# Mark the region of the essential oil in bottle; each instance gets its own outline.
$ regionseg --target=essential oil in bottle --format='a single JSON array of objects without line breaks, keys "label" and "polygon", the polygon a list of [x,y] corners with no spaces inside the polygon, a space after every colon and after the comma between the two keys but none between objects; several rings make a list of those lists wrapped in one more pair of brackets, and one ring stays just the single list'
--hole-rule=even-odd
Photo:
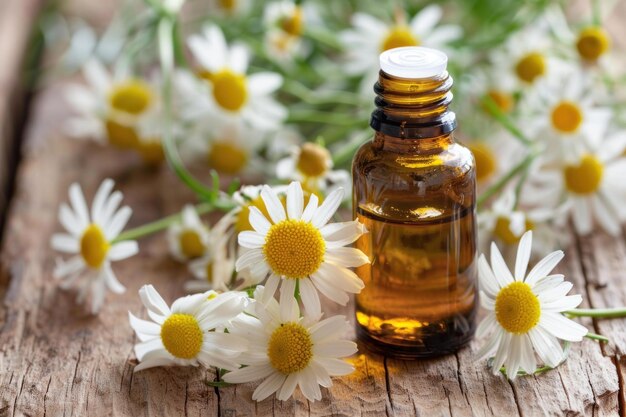
[{"label": "essential oil in bottle", "polygon": [[476,276],[475,168],[473,156],[469,150],[454,141],[455,115],[448,107],[452,99],[452,77],[446,72],[447,56],[439,51],[421,47],[404,47],[385,51],[380,57],[381,70],[374,88],[377,95],[370,125],[375,131],[374,138],[359,149],[353,160],[353,213],[370,231],[356,242],[356,246],[369,256],[371,263],[356,270],[366,286],[356,298],[357,336],[369,349],[391,356],[406,359],[436,356],[455,352],[473,337],[477,303]]}]

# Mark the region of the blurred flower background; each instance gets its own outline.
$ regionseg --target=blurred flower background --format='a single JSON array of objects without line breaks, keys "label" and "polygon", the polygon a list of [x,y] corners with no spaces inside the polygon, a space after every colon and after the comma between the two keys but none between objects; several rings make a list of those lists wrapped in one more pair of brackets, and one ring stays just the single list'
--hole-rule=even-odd
[{"label": "blurred flower background", "polygon": [[[62,8],[50,10],[43,21],[46,45],[54,52],[47,73],[48,79],[78,72],[84,80],[67,89],[65,97],[75,110],[75,116],[65,124],[68,134],[139,154],[146,165],[157,165],[168,159],[183,180],[205,201],[225,200],[242,184],[302,182],[305,191],[321,198],[337,187],[350,188],[349,164],[356,147],[373,136],[368,124],[373,102],[379,52],[396,46],[420,45],[442,49],[450,56],[449,69],[455,81],[454,109],[461,123],[455,137],[473,151],[477,162],[481,243],[495,238],[501,245],[515,246],[524,232],[532,229],[546,251],[562,245],[559,230],[571,220],[581,236],[599,228],[617,235],[626,216],[626,187],[620,177],[626,175],[624,101],[624,64],[604,23],[618,4],[614,1],[579,2],[573,5],[555,1],[374,2],[370,1],[175,1],[123,1],[109,25],[97,28],[83,20],[64,15]],[[174,61],[171,65],[163,60],[164,49],[171,48]],[[169,29],[160,24],[164,15],[171,16]],[[211,184],[221,184],[221,191],[212,188]],[[202,173],[195,179],[189,171]],[[181,259],[180,247],[174,254]]]},{"label": "blurred flower background", "polygon": [[[62,95],[74,112],[62,125],[69,136],[136,155],[136,164],[148,173],[169,167],[197,198],[197,204],[181,207],[180,213],[123,232],[131,213],[110,180],[105,180],[89,209],[79,185],[69,187],[70,205],[61,205],[59,218],[67,233],[54,236],[53,248],[74,257],[57,264],[56,276],[64,278],[64,288],[79,283],[79,302],[90,300],[93,314],[103,307],[105,291],[124,292],[110,265],[137,253],[137,238],[166,229],[171,256],[189,268],[186,291],[199,294],[176,300],[170,307],[153,287],[144,287],[139,294],[153,323],[129,316],[140,342],[134,347],[141,369],[172,364],[237,369],[230,377],[232,383],[267,378],[252,397],[260,400],[275,392],[281,400],[291,396],[297,384],[308,399],[321,399],[318,385],[329,386],[331,376],[348,374],[353,368],[339,360],[355,352],[354,342],[322,339],[316,332],[345,333],[343,316],[320,321],[326,300],[344,306],[364,285],[352,269],[371,261],[351,244],[368,231],[349,215],[351,190],[350,166],[355,150],[374,135],[369,125],[380,52],[397,47],[419,45],[443,50],[449,57],[448,69],[455,81],[453,108],[460,122],[455,138],[473,150],[477,165],[479,242],[483,253],[493,240],[510,261],[521,246],[524,263],[566,246],[564,229],[571,226],[581,237],[596,231],[620,236],[626,215],[626,124],[623,114],[626,82],[623,49],[606,25],[610,15],[623,4],[611,0],[582,2],[490,0],[446,1],[374,1],[128,0],[120,3],[108,25],[99,25],[101,15],[91,23],[65,13],[61,2],[52,4],[41,20],[41,41],[48,52],[41,83],[71,77]],[[223,366],[204,338],[208,334],[229,351]],[[231,295],[239,300],[230,315],[212,316]],[[256,335],[249,349],[237,341],[237,332]],[[583,300],[579,296],[560,306],[559,314]],[[579,341],[586,329],[582,327],[563,340]],[[528,360],[522,367],[529,374],[537,363]],[[525,272],[516,268],[516,280],[522,280]],[[508,377],[517,375],[517,365],[512,365]],[[283,351],[294,353],[283,362]],[[550,367],[560,363],[554,355]]]}]

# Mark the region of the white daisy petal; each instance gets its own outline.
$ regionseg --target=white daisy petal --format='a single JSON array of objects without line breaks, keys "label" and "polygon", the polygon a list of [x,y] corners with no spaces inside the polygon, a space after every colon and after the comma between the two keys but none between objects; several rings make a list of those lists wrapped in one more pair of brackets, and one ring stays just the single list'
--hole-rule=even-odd
[{"label": "white daisy petal", "polygon": [[102,211],[107,200],[114,186],[114,182],[110,179],[105,179],[102,183],[97,191],[92,204],[91,211],[91,217],[95,223],[100,224]]},{"label": "white daisy petal", "polygon": [[530,258],[532,245],[532,231],[529,231],[524,234],[520,240],[518,248],[515,266],[515,280],[520,282],[524,281],[525,276]]},{"label": "white daisy petal", "polygon": [[262,235],[266,235],[270,228],[271,224],[261,212],[257,207],[250,206],[249,212],[250,212],[249,216],[249,220],[250,224],[254,229],[257,232]]},{"label": "white daisy petal", "polygon": [[500,327],[497,332],[492,335],[488,339],[480,348],[476,353],[475,356],[478,360],[483,359],[494,352],[499,344],[501,340],[503,333],[502,329]]},{"label": "white daisy petal", "polygon": [[115,213],[111,219],[108,225],[106,225],[104,231],[106,236],[108,240],[112,240],[116,238],[126,225],[132,214],[132,210],[129,206],[125,206]]},{"label": "white daisy petal", "polygon": [[500,288],[505,287],[514,281],[514,279],[501,254],[494,242],[492,242],[491,247],[491,265],[495,278],[499,284]]},{"label": "white daisy petal", "polygon": [[341,247],[339,248],[333,248],[328,250],[325,255],[325,260],[343,267],[349,268],[352,267],[358,267],[370,262],[368,257],[360,250],[355,248]]},{"label": "white daisy petal", "polygon": [[82,233],[86,225],[82,225],[74,213],[66,203],[62,203],[60,207],[59,212],[59,220],[63,227],[70,233],[75,237],[79,237]]},{"label": "white daisy petal", "polygon": [[138,245],[136,241],[123,241],[113,245],[108,253],[108,258],[112,261],[117,261],[129,258],[129,257],[133,256],[139,252]]},{"label": "white daisy petal", "polygon": [[426,7],[413,17],[410,23],[411,29],[417,36],[422,37],[432,31],[435,26],[439,23],[443,14],[443,11],[441,7],[433,4]]},{"label": "white daisy petal", "polygon": [[302,220],[306,222],[310,222],[317,210],[318,206],[318,198],[315,194],[311,194],[309,198],[309,200],[305,209],[301,217]]},{"label": "white daisy petal", "polygon": [[236,270],[240,271],[244,269],[253,267],[259,263],[264,262],[264,255],[261,249],[255,249],[246,252],[241,255],[237,260],[236,265]]},{"label": "white daisy petal", "polygon": [[321,309],[321,305],[319,297],[317,291],[315,287],[312,283],[310,279],[306,278],[307,279],[300,279],[300,293],[302,301],[304,308],[308,315],[314,318],[319,319],[322,314]]},{"label": "white daisy petal", "polygon": [[278,394],[277,398],[282,401],[288,400],[292,395],[297,385],[298,379],[298,374],[289,374],[284,383]]},{"label": "white daisy petal", "polygon": [[279,373],[274,373],[268,377],[257,387],[253,393],[252,398],[255,401],[261,401],[265,399],[276,392],[284,383],[286,379],[286,376]]},{"label": "white daisy petal", "polygon": [[273,372],[273,368],[268,364],[265,365],[257,366],[254,365],[239,369],[235,371],[229,372],[225,374],[223,378],[225,382],[232,383],[244,383],[258,380],[259,379],[265,378]]},{"label": "white daisy petal", "polygon": [[251,93],[262,95],[266,95],[274,92],[281,87],[283,82],[283,78],[278,74],[270,72],[262,72],[253,74],[248,77],[248,81],[250,85]]},{"label": "white daisy petal", "polygon": [[556,266],[564,257],[564,252],[559,250],[551,253],[545,257],[535,265],[535,267],[530,271],[525,280],[526,283],[532,287],[541,279],[546,277]]},{"label": "white daisy petal", "polygon": [[320,228],[324,226],[331,218],[335,213],[341,203],[343,199],[344,192],[342,188],[338,188],[329,194],[318,209],[312,219],[312,223],[315,227]]},{"label": "white daisy petal", "polygon": [[287,211],[289,219],[293,219],[300,220],[302,216],[303,212],[304,197],[301,185],[299,182],[292,182],[289,186],[287,192]]},{"label": "white daisy petal", "polygon": [[286,214],[283,206],[276,194],[268,185],[264,185],[261,192],[261,196],[269,213],[270,217],[274,223],[278,223],[281,221],[286,219]]},{"label": "white daisy petal", "polygon": [[80,245],[78,240],[73,236],[65,234],[54,234],[51,239],[51,244],[52,248],[58,251],[66,253],[70,253],[74,254],[80,252]]},{"label": "white daisy petal", "polygon": [[80,187],[77,183],[73,183],[69,189],[69,194],[70,200],[73,210],[80,222],[84,229],[90,222],[88,211],[84,196]]},{"label": "white daisy petal", "polygon": [[541,316],[539,325],[557,338],[574,342],[579,342],[588,332],[587,328],[569,319],[565,318],[562,314],[550,312],[544,312]]},{"label": "white daisy petal", "polygon": [[484,254],[481,254],[478,260],[479,281],[480,287],[484,292],[493,298],[496,296],[499,291],[499,283],[494,276],[493,272],[488,264]]}]

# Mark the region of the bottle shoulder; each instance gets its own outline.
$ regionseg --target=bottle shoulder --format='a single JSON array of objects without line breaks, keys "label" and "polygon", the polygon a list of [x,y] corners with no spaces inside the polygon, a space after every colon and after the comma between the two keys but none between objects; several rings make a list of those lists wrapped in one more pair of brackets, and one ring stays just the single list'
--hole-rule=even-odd
[{"label": "bottle shoulder", "polygon": [[470,150],[461,144],[454,142],[438,147],[421,148],[417,146],[389,146],[374,139],[363,144],[357,151],[353,159],[353,170],[396,170],[400,172],[407,172],[420,173],[452,171],[461,176],[475,170],[475,160]]}]

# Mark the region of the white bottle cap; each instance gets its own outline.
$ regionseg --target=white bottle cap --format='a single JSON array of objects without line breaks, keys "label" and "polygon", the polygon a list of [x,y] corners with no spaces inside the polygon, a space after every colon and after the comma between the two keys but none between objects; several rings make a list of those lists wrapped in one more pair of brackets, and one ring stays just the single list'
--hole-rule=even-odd
[{"label": "white bottle cap", "polygon": [[439,50],[423,47],[408,46],[391,49],[380,54],[380,67],[382,71],[392,76],[410,79],[431,78],[441,74],[446,70],[447,64],[447,55]]}]

